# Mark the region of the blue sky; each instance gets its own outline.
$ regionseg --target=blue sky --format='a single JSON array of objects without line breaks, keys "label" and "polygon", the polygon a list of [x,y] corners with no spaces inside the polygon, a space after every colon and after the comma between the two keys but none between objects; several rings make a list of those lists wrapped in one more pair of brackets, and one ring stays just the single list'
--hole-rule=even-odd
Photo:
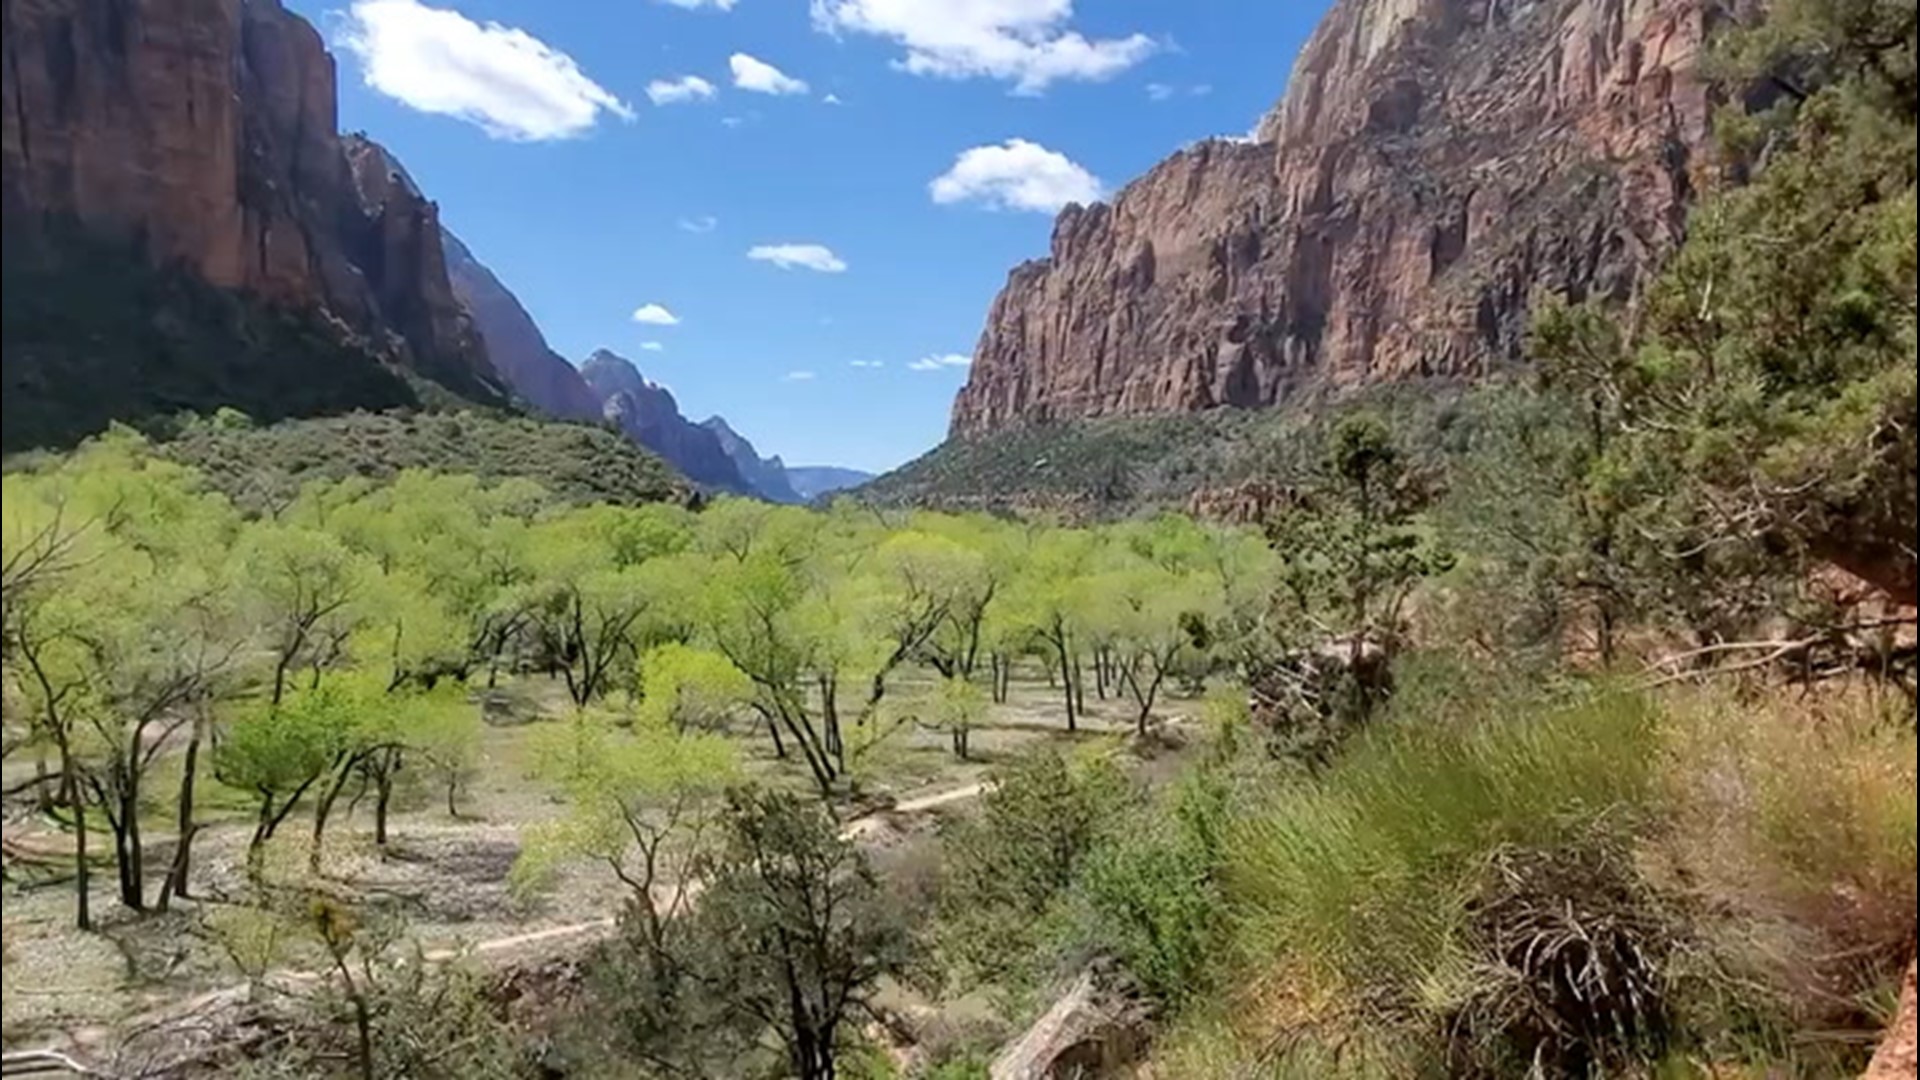
[{"label": "blue sky", "polygon": [[[1056,203],[1117,188],[1180,146],[1203,137],[1246,133],[1279,95],[1295,55],[1326,6],[1321,0],[485,0],[289,0],[325,32],[339,60],[342,129],[364,130],[390,147],[442,209],[443,218],[516,293],[560,352],[577,361],[599,346],[614,349],[672,388],[691,418],[722,412],[763,450],[796,463],[890,469],[938,444],[988,306],[1012,266],[1045,253]],[[634,321],[649,304],[666,309],[676,325]]]}]

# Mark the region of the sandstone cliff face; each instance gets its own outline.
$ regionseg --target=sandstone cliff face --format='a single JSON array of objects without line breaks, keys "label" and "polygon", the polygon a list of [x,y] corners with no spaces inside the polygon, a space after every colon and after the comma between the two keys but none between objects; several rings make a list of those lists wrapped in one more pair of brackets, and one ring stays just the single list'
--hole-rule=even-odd
[{"label": "sandstone cliff face", "polygon": [[645,378],[630,361],[607,350],[598,350],[581,366],[581,373],[603,404],[603,416],[636,442],[658,454],[698,484],[742,494],[754,493],[714,433],[685,419],[669,390]]},{"label": "sandstone cliff face", "polygon": [[602,403],[575,367],[551,348],[536,324],[511,291],[453,233],[443,230],[443,242],[453,291],[470,316],[484,342],[495,370],[520,398],[548,415],[577,422],[598,423],[602,420]]},{"label": "sandstone cliff face", "polygon": [[495,392],[484,348],[451,295],[434,207],[372,143],[342,140],[337,131],[334,65],[314,28],[272,0],[3,0],[0,33],[4,38],[4,117],[0,140],[0,192],[9,232],[69,221],[98,236],[130,243],[156,265],[182,265],[207,282],[294,309],[326,313],[363,345],[472,397],[488,398]]},{"label": "sandstone cliff face", "polygon": [[1708,134],[1709,94],[1694,73],[1715,0],[1339,0],[1300,57],[1283,101],[1250,142],[1210,141],[1177,154],[1102,206],[1068,208],[1056,222],[1050,257],[1018,268],[991,310],[969,381],[954,405],[953,433],[966,436],[1021,423],[1067,418],[1277,404],[1307,384],[1339,386],[1399,378],[1472,376],[1520,355],[1529,303],[1543,293],[1624,296],[1647,263],[1677,240]]}]

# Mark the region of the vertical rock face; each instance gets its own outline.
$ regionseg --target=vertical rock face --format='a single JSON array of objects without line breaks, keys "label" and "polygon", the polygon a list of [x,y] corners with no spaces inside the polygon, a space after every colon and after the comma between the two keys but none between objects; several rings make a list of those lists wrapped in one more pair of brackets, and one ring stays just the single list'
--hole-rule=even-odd
[{"label": "vertical rock face", "polygon": [[451,232],[443,230],[443,244],[454,294],[470,315],[485,344],[494,369],[518,396],[537,409],[557,418],[589,423],[600,423],[603,405],[576,368],[551,348],[536,324],[511,291]]},{"label": "vertical rock face", "polygon": [[724,418],[716,415],[702,422],[700,426],[713,434],[755,494],[769,501],[788,504],[797,504],[805,501],[792,485],[784,462],[777,456],[763,459],[751,441],[734,430]]},{"label": "vertical rock face", "polygon": [[713,432],[686,420],[670,390],[645,378],[630,361],[605,349],[594,352],[579,370],[603,404],[603,416],[638,443],[660,455],[698,484],[742,494],[755,493]]},{"label": "vertical rock face", "polygon": [[53,222],[75,223],[91,234],[131,245],[156,265],[181,265],[208,283],[291,308],[324,313],[377,353],[408,365],[466,395],[485,398],[496,392],[483,345],[451,296],[435,208],[377,146],[337,134],[334,64],[313,27],[272,0],[3,0],[0,33],[4,38],[4,116],[0,142],[0,192],[9,233]]},{"label": "vertical rock face", "polygon": [[954,405],[953,433],[964,436],[1050,419],[1276,404],[1309,382],[1335,386],[1423,376],[1470,376],[1519,357],[1530,301],[1544,293],[1624,296],[1646,264],[1677,241],[1708,132],[1710,98],[1695,69],[1717,0],[1338,0],[1300,57],[1283,100],[1250,142],[1210,141],[1176,154],[1102,206],[1070,207],[1057,219],[1050,257],[1017,268],[991,310],[969,381]]},{"label": "vertical rock face", "polygon": [[342,244],[372,296],[375,326],[386,328],[394,346],[419,372],[467,397],[493,399],[505,396],[481,335],[452,285],[438,211],[384,146],[355,134],[342,141],[360,212],[348,215],[341,228]]}]

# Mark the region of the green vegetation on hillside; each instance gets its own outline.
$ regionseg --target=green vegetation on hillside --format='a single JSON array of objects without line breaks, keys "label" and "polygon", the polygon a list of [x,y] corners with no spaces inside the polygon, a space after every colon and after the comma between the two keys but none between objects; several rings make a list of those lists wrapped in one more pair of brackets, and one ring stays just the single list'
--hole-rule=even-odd
[{"label": "green vegetation on hillside", "polygon": [[360,413],[258,426],[228,410],[206,420],[189,421],[159,446],[159,453],[201,471],[209,485],[251,511],[287,504],[310,482],[356,479],[383,483],[410,469],[472,475],[487,481],[524,479],[567,501],[631,506],[660,501],[682,502],[689,496],[688,484],[655,455],[607,429],[477,412]]},{"label": "green vegetation on hillside", "polygon": [[1423,459],[1434,455],[1463,393],[1458,385],[1385,387],[1335,399],[1308,397],[1271,411],[1224,409],[1194,414],[1113,418],[1016,428],[977,439],[956,439],[858,489],[857,498],[878,505],[993,511],[1057,511],[1084,518],[1109,518],[1153,508],[1184,508],[1195,492],[1254,484],[1277,488],[1302,482],[1317,463],[1324,434],[1340,415],[1364,410],[1389,416],[1408,450]]}]

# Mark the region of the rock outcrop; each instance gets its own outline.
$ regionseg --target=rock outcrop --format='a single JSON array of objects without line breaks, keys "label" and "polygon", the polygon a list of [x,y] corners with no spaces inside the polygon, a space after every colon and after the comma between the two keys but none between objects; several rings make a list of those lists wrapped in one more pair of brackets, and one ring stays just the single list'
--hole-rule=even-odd
[{"label": "rock outcrop", "polygon": [[713,433],[723,449],[733,461],[746,482],[760,498],[777,503],[796,504],[804,501],[791,484],[785,464],[778,456],[762,459],[752,442],[734,430],[724,418],[716,415],[702,422],[700,426]]},{"label": "rock outcrop", "polygon": [[4,114],[0,144],[0,193],[8,236],[69,226],[129,249],[156,266],[183,267],[202,281],[286,309],[318,314],[345,339],[391,363],[411,368],[472,399],[491,400],[499,391],[479,338],[455,301],[447,278],[436,209],[374,143],[340,137],[337,129],[335,67],[314,27],[270,0],[5,0],[0,16],[4,47]]},{"label": "rock outcrop", "polygon": [[1520,356],[1530,303],[1541,294],[1626,296],[1646,265],[1678,240],[1704,157],[1711,100],[1695,69],[1717,0],[1339,0],[1300,56],[1283,100],[1250,141],[1209,140],[1173,156],[1103,205],[1067,207],[1055,224],[1050,257],[1017,268],[994,305],[952,420],[959,437],[1056,419],[1278,404],[1305,386],[1335,387],[1424,376],[1470,377]]},{"label": "rock outcrop", "polygon": [[556,418],[596,424],[602,421],[602,402],[571,363],[550,348],[542,332],[514,294],[451,231],[442,231],[452,288],[483,339],[494,368],[516,395],[533,407]]},{"label": "rock outcrop", "polygon": [[594,352],[581,367],[581,374],[602,403],[603,416],[634,441],[660,455],[697,484],[740,494],[755,493],[713,432],[686,419],[669,389],[644,377],[632,362],[605,349]]}]

